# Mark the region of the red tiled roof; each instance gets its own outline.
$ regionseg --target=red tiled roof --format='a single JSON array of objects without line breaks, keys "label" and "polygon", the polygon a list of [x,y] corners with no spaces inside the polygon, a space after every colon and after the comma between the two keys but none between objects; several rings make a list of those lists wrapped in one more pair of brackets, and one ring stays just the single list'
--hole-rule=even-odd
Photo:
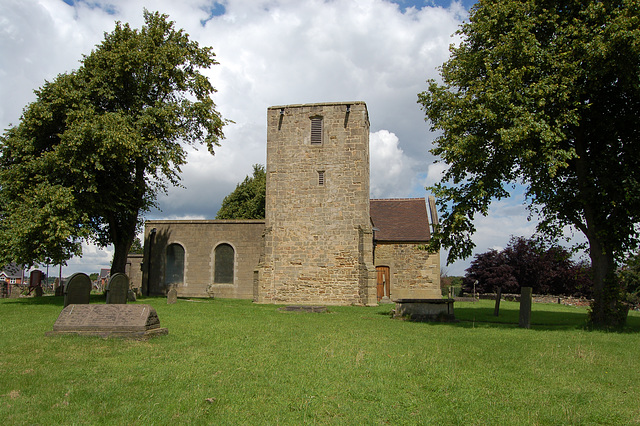
[{"label": "red tiled roof", "polygon": [[430,240],[430,230],[427,212],[425,198],[407,198],[405,199],[370,199],[370,213],[374,228],[378,228],[374,231],[374,238],[378,241],[384,241],[425,242]]}]

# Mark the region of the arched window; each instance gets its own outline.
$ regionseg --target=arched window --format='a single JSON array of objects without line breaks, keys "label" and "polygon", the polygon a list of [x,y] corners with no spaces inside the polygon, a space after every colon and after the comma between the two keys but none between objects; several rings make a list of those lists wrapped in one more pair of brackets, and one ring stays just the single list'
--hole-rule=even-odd
[{"label": "arched window", "polygon": [[223,243],[219,245],[215,248],[214,279],[214,283],[223,283],[232,284],[234,281],[234,261],[235,253],[233,248],[231,245]]},{"label": "arched window", "polygon": [[169,244],[166,250],[165,283],[167,287],[174,285],[182,285],[184,281],[184,269],[185,249],[179,244]]}]

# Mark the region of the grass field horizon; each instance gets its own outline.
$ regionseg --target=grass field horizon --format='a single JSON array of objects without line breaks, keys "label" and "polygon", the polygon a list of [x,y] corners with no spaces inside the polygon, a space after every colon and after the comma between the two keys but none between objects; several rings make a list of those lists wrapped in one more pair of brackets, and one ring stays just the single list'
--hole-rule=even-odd
[{"label": "grass field horizon", "polygon": [[[519,303],[502,301],[499,318],[493,317],[493,301],[455,302],[456,323],[418,323],[390,319],[391,304],[377,307],[329,307],[327,313],[280,312],[277,305],[258,305],[246,300],[214,299],[179,299],[175,305],[166,305],[166,298],[144,298],[135,303],[152,304],[170,334],[145,341],[73,336],[47,336],[62,308],[62,297],[44,297],[0,300],[0,417],[8,424],[161,424],[177,423],[214,424],[355,424],[639,424],[640,342],[640,313],[630,312],[626,328],[619,333],[586,329],[587,309],[548,304],[533,304],[532,329],[517,328]],[[100,297],[92,297],[92,303],[104,303]]]}]

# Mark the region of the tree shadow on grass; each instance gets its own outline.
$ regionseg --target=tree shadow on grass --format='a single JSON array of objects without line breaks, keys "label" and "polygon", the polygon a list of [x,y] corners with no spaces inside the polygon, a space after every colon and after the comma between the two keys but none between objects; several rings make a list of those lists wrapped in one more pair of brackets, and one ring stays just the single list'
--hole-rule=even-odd
[{"label": "tree shadow on grass", "polygon": [[[519,327],[519,304],[500,309],[499,316],[495,317],[493,306],[466,305],[453,307],[457,322],[442,322],[432,321],[424,323],[435,326],[446,325],[464,328],[500,328],[511,329]],[[592,331],[587,322],[588,315],[586,310],[576,308],[575,312],[570,311],[571,308],[559,309],[553,305],[539,304],[534,304],[531,316],[531,330],[544,331],[579,330]],[[605,331],[627,333],[640,333],[640,314],[636,312],[630,312],[625,326],[621,329],[610,329]]]},{"label": "tree shadow on grass", "polygon": [[[14,298],[3,299],[2,303],[5,304],[32,305],[54,305],[62,307],[64,306],[64,296],[45,295],[41,297],[23,297],[12,299]],[[105,303],[105,296],[101,294],[90,294],[90,304],[99,303]]]}]

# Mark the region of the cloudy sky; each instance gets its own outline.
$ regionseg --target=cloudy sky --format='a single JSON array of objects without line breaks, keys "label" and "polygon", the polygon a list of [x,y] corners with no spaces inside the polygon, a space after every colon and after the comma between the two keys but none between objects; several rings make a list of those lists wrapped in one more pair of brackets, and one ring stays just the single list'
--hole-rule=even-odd
[{"label": "cloudy sky", "polygon": [[[427,0],[423,1],[394,0],[183,0],[0,0],[0,126],[4,129],[18,122],[24,106],[36,99],[32,91],[61,73],[76,69],[83,54],[88,54],[114,27],[114,21],[127,22],[138,29],[143,23],[143,9],[165,13],[201,45],[212,46],[220,64],[206,72],[218,92],[214,99],[221,114],[236,123],[225,128],[226,138],[213,157],[204,149],[191,152],[182,176],[184,188],[175,188],[159,199],[160,209],[147,213],[147,219],[178,218],[214,218],[223,198],[251,171],[253,164],[266,162],[266,109],[274,105],[336,101],[366,101],[371,123],[371,197],[427,197],[424,187],[438,179],[441,168],[428,151],[434,138],[417,103],[417,94],[426,89],[426,79],[438,77],[437,68],[448,58],[448,45],[458,42],[454,34],[474,1]],[[493,205],[488,217],[477,220],[477,252],[504,247],[511,236],[531,236],[536,223],[528,221],[520,195]],[[90,273],[109,266],[112,250],[85,246],[83,258],[71,260],[63,270],[63,276],[78,271]],[[469,263],[469,259],[446,267],[450,275],[462,275]]]}]

